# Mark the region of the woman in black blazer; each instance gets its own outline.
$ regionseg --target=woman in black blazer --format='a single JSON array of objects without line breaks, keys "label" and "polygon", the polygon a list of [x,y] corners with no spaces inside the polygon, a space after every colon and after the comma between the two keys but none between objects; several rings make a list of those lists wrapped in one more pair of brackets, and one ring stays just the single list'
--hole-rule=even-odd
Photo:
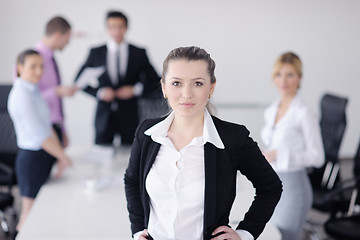
[{"label": "woman in black blazer", "polygon": [[[132,232],[135,239],[243,239],[256,239],[263,230],[280,198],[282,188],[281,181],[263,156],[256,143],[249,136],[249,131],[243,126],[223,121],[209,114],[208,103],[216,84],[216,79],[214,75],[215,64],[206,51],[197,47],[185,47],[172,50],[164,62],[161,84],[164,96],[168,101],[173,111],[165,118],[146,120],[137,128],[128,167],[125,174],[125,187]],[[256,190],[256,196],[248,211],[235,230],[229,227],[229,216],[236,193],[236,180],[238,170],[251,181]]]}]

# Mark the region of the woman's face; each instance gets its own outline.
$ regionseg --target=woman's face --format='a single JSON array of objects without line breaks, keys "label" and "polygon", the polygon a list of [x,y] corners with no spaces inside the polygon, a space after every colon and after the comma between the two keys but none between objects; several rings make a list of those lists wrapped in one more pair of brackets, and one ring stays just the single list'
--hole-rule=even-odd
[{"label": "woman's face", "polygon": [[171,60],[168,65],[168,69],[165,78],[164,82],[162,82],[162,89],[164,94],[168,99],[170,105],[176,115],[190,118],[202,116],[209,97],[213,92],[215,87],[215,83],[211,83],[207,68],[208,68],[207,62],[200,60],[195,61],[181,60]]},{"label": "woman's face", "polygon": [[274,81],[277,88],[282,96],[293,96],[297,93],[298,87],[299,89],[301,79],[294,66],[286,63],[281,66],[278,71],[275,75],[274,77]]},{"label": "woman's face", "polygon": [[39,55],[33,54],[33,55],[26,56],[23,64],[19,63],[18,66],[18,70],[19,74],[22,79],[33,83],[37,83],[39,82],[43,72],[43,61],[41,56]]}]

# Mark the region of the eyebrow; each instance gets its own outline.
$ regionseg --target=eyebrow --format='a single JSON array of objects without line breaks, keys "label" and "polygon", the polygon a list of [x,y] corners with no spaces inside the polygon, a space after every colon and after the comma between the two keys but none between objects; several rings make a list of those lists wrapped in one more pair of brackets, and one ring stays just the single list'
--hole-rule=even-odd
[{"label": "eyebrow", "polygon": [[[202,80],[206,81],[204,80],[207,80],[201,77],[199,77],[191,79],[191,81]],[[184,80],[182,78],[174,77],[173,77],[168,80]]]}]

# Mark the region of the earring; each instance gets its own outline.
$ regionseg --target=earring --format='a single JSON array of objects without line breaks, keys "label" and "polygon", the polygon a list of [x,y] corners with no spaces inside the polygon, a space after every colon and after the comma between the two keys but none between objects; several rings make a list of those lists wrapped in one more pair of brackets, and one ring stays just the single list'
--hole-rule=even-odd
[{"label": "earring", "polygon": [[164,99],[168,99],[169,98],[165,95],[167,94],[164,94]]},{"label": "earring", "polygon": [[211,94],[209,94],[208,99],[212,98],[211,97]]}]

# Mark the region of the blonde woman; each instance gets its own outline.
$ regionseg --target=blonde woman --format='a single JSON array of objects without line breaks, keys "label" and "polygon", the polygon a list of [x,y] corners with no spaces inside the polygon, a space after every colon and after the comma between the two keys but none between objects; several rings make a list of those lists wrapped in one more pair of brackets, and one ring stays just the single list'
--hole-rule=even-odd
[{"label": "blonde woman", "polygon": [[283,193],[279,203],[276,208],[272,219],[280,230],[283,240],[296,240],[301,239],[301,232],[302,228],[312,204],[312,189],[305,169],[308,167],[319,167],[323,165],[324,161],[324,153],[318,119],[308,107],[302,101],[298,93],[302,79],[302,64],[300,58],[292,52],[288,52],[283,54],[276,60],[273,71],[273,81],[281,97],[267,108],[264,115],[265,119],[265,125],[262,130],[262,137],[265,147],[263,152],[265,157],[277,173],[283,183]]}]

